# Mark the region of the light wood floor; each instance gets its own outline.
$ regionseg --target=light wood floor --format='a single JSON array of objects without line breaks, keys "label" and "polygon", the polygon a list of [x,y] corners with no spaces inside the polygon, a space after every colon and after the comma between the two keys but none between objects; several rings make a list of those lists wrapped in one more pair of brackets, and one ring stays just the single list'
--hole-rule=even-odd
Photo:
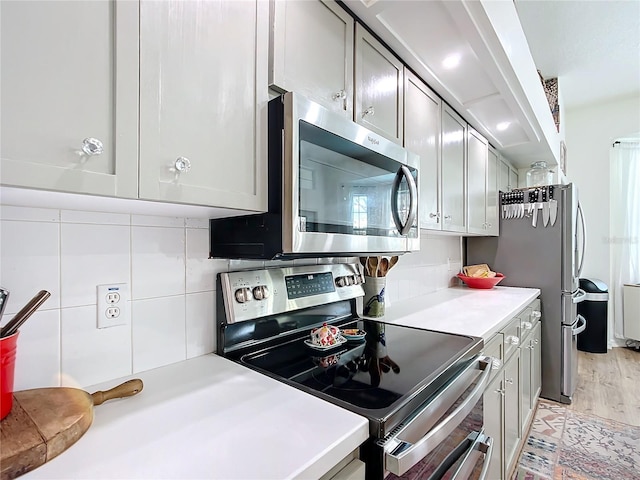
[{"label": "light wood floor", "polygon": [[630,425],[640,426],[640,351],[627,348],[620,347],[611,349],[605,354],[588,353],[579,351],[578,370],[579,375],[578,384],[570,409],[621,422]]}]

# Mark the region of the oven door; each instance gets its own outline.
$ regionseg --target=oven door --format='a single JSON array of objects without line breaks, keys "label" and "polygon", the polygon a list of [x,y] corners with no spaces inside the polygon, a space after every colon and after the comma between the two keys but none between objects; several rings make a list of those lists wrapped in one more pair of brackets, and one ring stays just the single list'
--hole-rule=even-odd
[{"label": "oven door", "polygon": [[492,439],[484,434],[483,423],[483,395],[488,382],[491,370],[491,359],[487,357],[479,357],[436,395],[412,415],[387,438],[378,443],[384,450],[385,479],[419,479],[423,480],[456,479],[484,479],[487,473],[493,445]]},{"label": "oven door", "polygon": [[371,131],[290,91],[281,98],[284,104],[284,145],[283,158],[275,160],[283,161],[283,254],[307,254],[315,252],[361,253],[374,252],[403,252],[419,249],[418,218],[418,173],[419,157],[398,145]]}]

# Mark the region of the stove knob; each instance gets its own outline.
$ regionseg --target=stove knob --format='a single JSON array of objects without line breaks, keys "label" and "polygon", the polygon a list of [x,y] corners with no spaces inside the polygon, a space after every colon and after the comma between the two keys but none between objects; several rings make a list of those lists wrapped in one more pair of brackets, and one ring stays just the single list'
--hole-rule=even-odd
[{"label": "stove knob", "polygon": [[346,276],[346,284],[349,286],[354,284],[354,280],[352,276]]},{"label": "stove knob", "polygon": [[343,287],[347,285],[346,278],[347,277],[337,277],[335,281],[336,285],[339,287]]},{"label": "stove knob", "polygon": [[359,275],[353,275],[352,278],[352,284],[355,285],[359,285],[361,283]]},{"label": "stove knob", "polygon": [[253,297],[257,300],[263,300],[267,298],[268,296],[268,290],[266,286],[264,285],[258,285],[260,286],[256,286],[253,290]]},{"label": "stove knob", "polygon": [[238,303],[243,303],[248,302],[251,298],[251,292],[249,288],[239,288],[234,292],[235,298]]}]

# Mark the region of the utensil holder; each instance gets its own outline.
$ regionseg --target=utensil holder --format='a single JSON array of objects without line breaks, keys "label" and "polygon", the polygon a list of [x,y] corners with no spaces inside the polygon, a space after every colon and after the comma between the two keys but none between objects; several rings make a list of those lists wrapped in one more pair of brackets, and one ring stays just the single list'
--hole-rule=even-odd
[{"label": "utensil holder", "polygon": [[12,335],[6,337],[0,338],[0,420],[4,419],[10,412],[12,408],[15,365],[15,362],[19,332],[17,332]]},{"label": "utensil holder", "polygon": [[375,318],[383,317],[385,313],[385,301],[386,277],[373,277],[365,276],[365,281],[363,285],[365,294],[363,298],[363,316]]}]

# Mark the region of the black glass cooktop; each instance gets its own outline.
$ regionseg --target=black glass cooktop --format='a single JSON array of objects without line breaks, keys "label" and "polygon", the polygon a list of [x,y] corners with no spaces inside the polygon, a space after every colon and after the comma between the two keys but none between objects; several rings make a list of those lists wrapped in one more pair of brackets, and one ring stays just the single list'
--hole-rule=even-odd
[{"label": "black glass cooktop", "polygon": [[406,406],[407,402],[424,402],[444,385],[480,351],[483,339],[430,331],[362,319],[352,320],[337,324],[341,328],[360,328],[366,332],[365,339],[358,341],[350,341],[329,350],[319,351],[308,346],[303,342],[307,337],[300,338],[256,352],[243,354],[238,360],[248,366],[370,418],[383,421]]}]

